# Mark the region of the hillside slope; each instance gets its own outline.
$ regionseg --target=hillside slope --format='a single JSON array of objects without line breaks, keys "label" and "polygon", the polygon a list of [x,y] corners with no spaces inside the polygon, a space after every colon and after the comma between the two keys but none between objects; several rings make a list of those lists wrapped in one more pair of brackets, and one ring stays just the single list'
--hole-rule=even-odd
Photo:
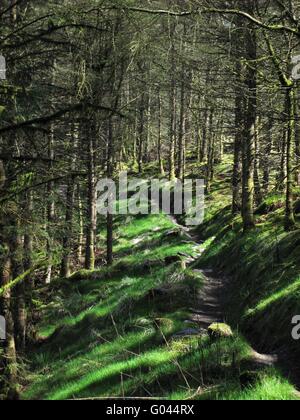
[{"label": "hillside slope", "polygon": [[[83,271],[76,273],[68,280],[56,280],[49,289],[42,289],[37,292],[36,305],[41,320],[38,326],[39,345],[30,352],[27,368],[30,373],[23,385],[23,399],[48,399],[52,400],[115,397],[141,397],[175,399],[296,399],[293,388],[275,368],[254,363],[252,350],[243,337],[236,333],[230,338],[210,338],[193,317],[190,309],[197,307],[199,296],[205,282],[205,276],[191,266],[186,267],[186,260],[190,261],[199,255],[199,246],[165,215],[118,219],[118,228],[115,245],[117,256],[112,268],[101,268],[93,272]],[[105,241],[105,234],[101,232],[99,242]]]},{"label": "hillside slope", "polygon": [[197,233],[205,242],[204,246],[205,251],[196,267],[213,267],[230,278],[227,303],[229,322],[245,334],[260,352],[271,353],[276,353],[294,382],[299,386],[299,342],[292,339],[292,319],[300,313],[300,231],[284,232],[284,196],[270,193],[256,210],[256,228],[247,234],[243,233],[241,217],[232,217],[230,203],[230,179],[226,176],[231,166],[221,165],[218,170],[216,180],[209,201],[205,223],[197,229]]}]

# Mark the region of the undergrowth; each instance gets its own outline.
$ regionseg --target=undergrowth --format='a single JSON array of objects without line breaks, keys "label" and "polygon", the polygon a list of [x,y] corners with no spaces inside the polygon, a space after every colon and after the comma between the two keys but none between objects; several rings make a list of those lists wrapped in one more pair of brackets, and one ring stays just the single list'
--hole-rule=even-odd
[{"label": "undergrowth", "polygon": [[[36,312],[40,315],[37,327],[38,343],[28,355],[26,380],[22,383],[24,399],[46,399],[53,400],[110,397],[159,397],[167,399],[296,399],[293,387],[285,380],[277,370],[259,367],[253,363],[251,347],[237,331],[232,338],[212,339],[195,324],[190,321],[190,308],[196,306],[203,279],[202,274],[184,265],[183,258],[196,255],[196,244],[184,235],[169,218],[162,214],[158,215],[115,220],[118,227],[115,238],[115,261],[112,267],[100,267],[94,271],[81,270],[67,280],[57,279],[47,290],[43,289],[36,292]],[[202,264],[214,261],[225,253],[235,255],[230,244],[239,233],[239,221],[235,221],[237,228],[228,230],[228,209],[220,212],[221,206],[219,200],[210,203],[214,208],[201,232],[207,239],[205,246],[207,250]],[[236,312],[242,313],[245,319],[256,316],[250,309],[261,312],[274,304],[266,301],[262,286],[261,295],[265,300],[263,307],[256,306],[263,301],[246,295],[247,309],[239,304]],[[105,232],[99,223],[99,248],[105,244]],[[214,195],[222,195],[222,177],[214,186]],[[246,286],[241,288],[242,294],[246,294]],[[280,293],[275,300],[282,300]],[[228,271],[234,272],[234,266]]]}]

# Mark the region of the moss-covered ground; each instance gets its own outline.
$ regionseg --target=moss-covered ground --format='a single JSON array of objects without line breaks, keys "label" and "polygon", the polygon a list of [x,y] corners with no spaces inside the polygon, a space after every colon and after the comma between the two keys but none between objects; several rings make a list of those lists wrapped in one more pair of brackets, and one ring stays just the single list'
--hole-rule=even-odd
[{"label": "moss-covered ground", "polygon": [[[206,334],[184,336],[184,331],[198,329],[190,321],[190,308],[197,306],[198,293],[203,284],[203,276],[191,267],[185,268],[181,259],[197,253],[196,245],[181,232],[168,217],[162,214],[132,218],[120,218],[116,219],[115,250],[115,261],[112,267],[103,267],[91,272],[82,270],[67,280],[57,279],[48,289],[37,290],[35,304],[39,319],[37,325],[38,345],[34,346],[27,357],[25,379],[22,385],[22,399],[46,399],[53,400],[108,397],[159,397],[167,399],[259,400],[296,399],[295,389],[276,368],[257,367],[251,360],[251,347],[238,331],[240,322],[245,329],[255,324],[254,330],[271,346],[289,340],[291,315],[298,312],[300,291],[298,233],[285,234],[281,227],[274,227],[282,217],[282,208],[276,209],[272,214],[258,215],[258,229],[246,237],[241,234],[241,223],[238,218],[232,219],[228,206],[230,202],[228,176],[229,164],[225,162],[218,169],[212,193],[207,202],[207,216],[204,224],[197,232],[205,241],[206,252],[195,266],[219,267],[233,278],[229,299],[236,304],[230,313],[234,336],[228,338],[212,339]],[[105,244],[105,236],[99,224],[99,248]]]}]

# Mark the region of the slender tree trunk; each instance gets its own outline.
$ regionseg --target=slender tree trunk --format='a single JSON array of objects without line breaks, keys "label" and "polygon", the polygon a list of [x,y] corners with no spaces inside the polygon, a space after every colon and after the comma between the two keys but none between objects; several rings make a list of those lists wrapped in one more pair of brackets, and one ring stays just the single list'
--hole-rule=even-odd
[{"label": "slender tree trunk", "polygon": [[[243,112],[245,103],[243,97],[240,86],[237,86],[235,97],[235,130],[234,153],[234,164],[233,168],[232,189],[233,193],[232,200],[232,214],[235,215],[239,214],[241,207],[241,166],[242,146],[243,124],[244,117]],[[242,67],[240,59],[237,59],[236,70],[238,81],[242,81]]]},{"label": "slender tree trunk", "polygon": [[144,137],[145,113],[145,105],[144,94],[143,94],[141,99],[140,112],[139,131],[138,153],[138,168],[139,174],[142,174],[143,170],[143,155],[144,141]]},{"label": "slender tree trunk", "polygon": [[[24,352],[26,345],[26,323],[27,317],[26,310],[25,287],[24,281],[17,284],[14,290],[15,304],[14,312],[15,318],[15,331],[16,345],[18,352]],[[23,242],[22,238],[19,233],[20,228],[19,223],[16,223],[14,227],[14,231],[11,236],[10,243],[10,248],[12,267],[12,272],[13,278],[17,278],[19,276],[24,273],[23,258]]]},{"label": "slender tree trunk", "polygon": [[[200,157],[200,163],[204,162],[204,160],[207,156],[208,138],[209,111],[208,96],[207,98],[208,94],[207,91],[205,94],[203,106],[204,106],[204,112],[202,126],[202,139]],[[206,72],[206,86],[209,86],[210,80],[210,70],[211,72],[210,66],[208,66]]]},{"label": "slender tree trunk", "polygon": [[169,155],[169,179],[173,181],[176,177],[175,170],[175,161],[176,139],[176,133],[175,129],[176,119],[176,101],[175,86],[174,84],[174,88],[171,89],[170,102],[171,108],[170,129],[170,134]]},{"label": "slender tree trunk", "polygon": [[143,152],[144,156],[143,161],[147,164],[150,160],[149,152],[150,148],[151,134],[151,98],[152,94],[151,87],[148,89],[147,98],[147,117],[146,119],[147,123],[147,127],[145,139],[144,150]]},{"label": "slender tree trunk", "polygon": [[[24,270],[27,271],[32,267],[33,243],[33,215],[32,217],[33,211],[33,192],[29,191],[26,195],[26,212],[29,218],[29,222],[26,228],[24,238]],[[26,294],[27,305],[31,307],[32,293],[34,286],[34,282],[31,276],[25,280]]]},{"label": "slender tree trunk", "polygon": [[269,193],[270,175],[270,157],[272,152],[273,146],[273,142],[272,129],[273,125],[271,119],[269,119],[268,127],[268,131],[267,142],[265,149],[263,163],[263,187],[264,193],[265,195]]},{"label": "slender tree trunk", "polygon": [[[61,275],[64,279],[70,277],[71,273],[71,254],[72,248],[73,226],[73,219],[75,196],[75,178],[71,177],[68,182],[66,202],[65,229],[65,234],[63,238],[63,254],[61,266]],[[71,171],[74,172],[76,168],[76,163],[78,144],[78,128],[74,125],[72,130],[73,132],[72,140],[72,144]]]},{"label": "slender tree trunk", "polygon": [[95,163],[95,138],[94,140],[95,132],[95,127],[91,130],[87,130],[88,136],[87,143],[88,141],[88,160],[87,164],[88,172],[88,192],[87,215],[87,222],[86,245],[85,268],[89,270],[94,270],[95,266],[95,240],[97,219],[96,206],[96,186]]},{"label": "slender tree trunk", "polygon": [[[14,320],[13,318],[12,307],[11,290],[8,288],[0,300],[1,304],[1,313],[4,317],[6,324],[6,338],[4,346],[5,368],[3,373],[8,385],[8,398],[13,399],[17,398],[17,361],[15,339]],[[6,248],[6,255],[3,256],[3,261],[1,265],[0,278],[0,285],[2,287],[8,284],[12,278],[11,271],[11,262],[8,251],[8,245]],[[1,241],[2,246],[5,244]]]},{"label": "slender tree trunk", "polygon": [[293,154],[295,138],[295,96],[294,88],[292,87],[287,90],[287,110],[288,120],[287,143],[286,172],[287,173],[286,196],[285,226],[286,231],[292,230],[295,226],[295,221],[293,203],[293,187],[294,181],[292,169],[293,169]]},{"label": "slender tree trunk", "polygon": [[79,227],[78,243],[77,254],[77,259],[80,266],[83,262],[83,258],[84,238],[84,231],[83,210],[82,200],[81,195],[80,186],[78,183],[77,188],[78,207]]},{"label": "slender tree trunk", "polygon": [[209,114],[209,135],[207,149],[207,156],[206,177],[206,193],[209,194],[211,190],[211,183],[213,179],[213,175],[214,155],[214,141],[215,137],[213,131],[214,110],[212,108]]},{"label": "slender tree trunk", "polygon": [[[7,382],[9,398],[13,399],[17,398],[17,393],[16,389],[17,381],[17,363],[15,339],[14,322],[12,308],[11,290],[7,289],[3,296],[0,299],[0,313],[4,317],[6,324],[6,340],[4,344],[4,355],[5,363],[3,376]],[[4,219],[4,224],[0,226],[0,241],[2,248],[2,253],[0,261],[0,287],[7,285],[12,280],[11,265],[11,259],[8,246],[6,233],[3,232],[5,223],[8,227],[11,223],[8,216]],[[5,187],[6,179],[6,174],[4,165],[2,161],[0,161],[0,192],[1,194],[1,189]]]},{"label": "slender tree trunk", "polygon": [[[246,74],[247,109],[245,116],[244,144],[243,151],[243,218],[244,232],[255,227],[254,214],[254,175],[255,153],[255,144],[257,109],[257,72],[255,60],[257,59],[257,51],[256,34],[252,24],[248,23],[245,32],[245,42],[247,61],[248,59]],[[249,0],[247,3],[247,9],[252,10],[254,6]]]},{"label": "slender tree trunk", "polygon": [[174,25],[172,29],[171,40],[171,67],[172,71],[170,88],[170,117],[169,140],[169,178],[172,182],[176,177],[175,169],[176,169],[175,161],[176,145],[176,88],[175,71],[176,67],[175,58],[175,45],[174,34],[175,28]]},{"label": "slender tree trunk", "polygon": [[[107,175],[108,179],[112,179],[114,169],[113,166],[113,154],[114,150],[113,131],[113,123],[111,117],[109,121],[108,134],[108,141],[107,164]],[[107,263],[109,266],[113,264],[113,233],[114,221],[112,211],[109,211],[107,215]]]},{"label": "slender tree trunk", "polygon": [[287,175],[286,171],[287,165],[286,166],[287,146],[287,130],[285,125],[282,135],[282,137],[280,151],[281,156],[280,163],[280,169],[278,181],[278,187],[277,185],[278,190],[282,192],[285,190],[286,186]]},{"label": "slender tree trunk", "polygon": [[[55,217],[55,203],[53,193],[54,195],[54,185],[52,181],[47,184],[47,232],[48,236],[46,245],[48,258],[49,260],[49,264],[47,268],[46,281],[45,279],[46,284],[50,284],[52,277],[52,254],[53,232],[53,225]],[[51,123],[50,133],[48,141],[48,158],[50,159],[49,166],[49,171],[50,175],[53,171],[54,151],[54,127]]]},{"label": "slender tree trunk", "polygon": [[135,125],[134,129],[134,133],[133,140],[134,138],[133,145],[132,157],[133,159],[133,167],[139,166],[138,165],[137,153],[139,141],[139,124],[138,113],[136,110]]},{"label": "slender tree trunk", "polygon": [[260,138],[259,140],[260,123],[258,118],[257,118],[255,134],[255,151],[254,172],[254,178],[255,196],[255,200],[258,207],[262,202],[263,198],[262,189],[261,191],[260,172],[259,170],[260,166]]},{"label": "slender tree trunk", "polygon": [[177,178],[182,179],[183,179],[184,153],[184,147],[185,127],[186,120],[185,113],[186,112],[185,107],[186,94],[185,91],[185,82],[184,78],[185,72],[184,63],[183,65],[182,74],[181,90],[180,109],[179,131],[178,138],[178,161],[176,174]]},{"label": "slender tree trunk", "polygon": [[158,91],[158,146],[157,144],[158,150],[158,159],[160,175],[163,176],[165,176],[164,164],[163,160],[162,151],[162,113],[161,98],[160,91]]},{"label": "slender tree trunk", "polygon": [[208,121],[209,117],[208,108],[206,107],[204,111],[203,123],[202,132],[202,139],[200,157],[200,163],[204,162],[204,160],[207,156],[208,140]]},{"label": "slender tree trunk", "polygon": [[295,180],[298,186],[299,185],[300,185],[300,135],[300,120],[299,99],[300,101],[299,94],[299,83],[296,83],[295,86],[295,138],[295,144],[296,162],[296,166],[297,168],[295,172]]}]

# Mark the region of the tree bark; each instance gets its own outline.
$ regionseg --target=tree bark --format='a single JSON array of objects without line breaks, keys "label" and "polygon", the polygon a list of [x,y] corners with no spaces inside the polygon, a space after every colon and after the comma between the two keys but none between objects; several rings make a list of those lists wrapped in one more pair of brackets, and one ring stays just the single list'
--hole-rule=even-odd
[{"label": "tree bark", "polygon": [[86,247],[85,268],[89,270],[94,270],[95,266],[95,240],[97,219],[96,206],[96,185],[95,162],[95,138],[94,140],[95,132],[95,127],[93,126],[92,130],[87,130],[88,154],[87,158],[88,180],[88,192],[87,215],[87,224],[86,243]]},{"label": "tree bark", "polygon": [[286,104],[287,104],[288,125],[287,134],[287,146],[286,169],[287,176],[286,191],[286,199],[285,222],[285,229],[289,231],[295,228],[295,220],[293,204],[293,185],[294,181],[292,169],[293,169],[293,154],[295,138],[295,94],[293,86],[288,89],[286,94],[287,98]]},{"label": "tree bark", "polygon": [[294,98],[295,96],[295,145],[296,163],[296,167],[299,169],[296,169],[295,174],[295,180],[298,186],[299,184],[300,186],[300,172],[299,168],[300,162],[300,125],[299,94],[299,82],[295,84],[295,93]]},{"label": "tree bark", "polygon": [[243,67],[239,58],[237,58],[236,66],[237,82],[237,88],[235,94],[235,129],[234,152],[234,163],[233,167],[232,188],[233,195],[232,196],[232,214],[235,215],[239,214],[241,209],[241,165],[242,147],[242,143],[244,112],[245,103],[241,89],[242,75]]},{"label": "tree bark", "polygon": [[[27,271],[32,267],[33,243],[33,231],[32,227],[33,223],[33,193],[34,192],[30,191],[26,193],[26,212],[28,216],[29,220],[26,227],[25,231],[24,240],[24,270]],[[25,280],[25,284],[26,292],[26,296],[27,306],[31,306],[32,293],[34,286],[34,282],[31,276]]]},{"label": "tree bark", "polygon": [[209,115],[209,134],[207,148],[207,155],[206,176],[206,192],[208,195],[211,191],[211,184],[213,180],[214,172],[214,145],[215,137],[213,131],[214,113],[214,109],[211,109]]},{"label": "tree bark", "polygon": [[162,114],[161,95],[159,90],[158,93],[158,141],[157,145],[158,151],[158,155],[159,171],[161,176],[165,176],[164,163],[162,153]]},{"label": "tree bark", "polygon": [[273,140],[272,129],[273,125],[272,123],[272,119],[270,118],[268,123],[267,134],[267,143],[265,147],[265,149],[263,161],[263,187],[264,193],[266,196],[269,192],[270,178],[270,157],[272,152],[273,146]]},{"label": "tree bark", "polygon": [[169,178],[172,182],[176,177],[176,172],[175,174],[176,167],[175,162],[176,140],[176,88],[175,71],[176,67],[175,58],[175,45],[174,34],[175,28],[173,24],[171,31],[172,31],[171,38],[171,70],[170,93],[170,117],[169,140]]},{"label": "tree bark", "polygon": [[[244,232],[255,227],[254,214],[254,176],[255,154],[256,118],[257,120],[257,66],[256,62],[257,56],[257,48],[256,33],[251,23],[246,24],[245,37],[245,46],[247,62],[246,79],[246,84],[247,104],[244,123],[245,125],[244,135],[243,156],[243,219]],[[253,11],[254,4],[248,0],[247,3],[247,10]]]},{"label": "tree bark", "polygon": [[[53,233],[53,225],[55,217],[55,203],[53,193],[54,195],[54,183],[50,181],[47,185],[47,228],[47,232],[48,236],[46,245],[48,258],[49,260],[49,264],[47,268],[47,271],[45,283],[50,285],[52,278],[52,255]],[[51,124],[49,137],[48,142],[49,173],[53,173],[53,163],[55,155],[54,148],[54,128],[53,124]]]},{"label": "tree bark", "polygon": [[[27,317],[26,308],[25,289],[25,285],[24,281],[17,284],[14,290],[15,306],[14,304],[15,326],[15,331],[16,347],[19,352],[24,353],[26,346],[26,331]],[[13,278],[17,278],[19,276],[24,272],[23,259],[23,242],[22,238],[19,233],[20,228],[19,223],[14,223],[14,230],[11,236],[10,243],[10,248],[12,268],[12,272]]]},{"label": "tree bark", "polygon": [[[4,346],[4,376],[8,384],[8,392],[12,400],[17,394],[16,388],[17,382],[17,362],[15,338],[15,334],[13,314],[11,290],[7,289],[3,296],[0,299],[0,303],[1,315],[3,315],[6,323],[6,340]],[[0,260],[0,287],[8,285],[12,278],[11,258],[8,245],[6,232],[4,233],[5,224],[10,225],[10,221],[8,216],[6,216],[3,225],[0,226],[0,240],[3,250]],[[4,189],[6,178],[6,174],[4,165],[2,161],[0,161],[0,194],[3,187]]]},{"label": "tree bark", "polygon": [[255,201],[257,206],[258,206],[262,203],[263,197],[261,186],[260,175],[260,141],[259,137],[260,127],[260,123],[259,118],[257,118],[255,130],[255,151],[254,172],[254,179],[255,197]]},{"label": "tree bark", "polygon": [[[114,169],[113,160],[114,145],[113,132],[113,123],[111,117],[108,125],[108,141],[107,164],[107,178],[110,179],[112,178]],[[112,212],[108,210],[107,219],[107,263],[110,267],[113,263],[113,233],[114,221]]]},{"label": "tree bark", "polygon": [[[64,278],[69,278],[71,274],[71,259],[73,231],[73,219],[75,196],[75,178],[71,177],[68,182],[67,191],[66,204],[65,227],[65,234],[63,238],[63,254],[61,266],[61,276]],[[72,138],[72,148],[71,167],[71,171],[74,172],[76,168],[77,153],[78,145],[78,128],[74,123],[72,130],[73,133]]]},{"label": "tree bark", "polygon": [[142,95],[140,109],[139,133],[138,150],[138,168],[139,174],[142,174],[143,170],[143,158],[144,140],[144,136],[145,116],[145,105],[144,92]]}]

